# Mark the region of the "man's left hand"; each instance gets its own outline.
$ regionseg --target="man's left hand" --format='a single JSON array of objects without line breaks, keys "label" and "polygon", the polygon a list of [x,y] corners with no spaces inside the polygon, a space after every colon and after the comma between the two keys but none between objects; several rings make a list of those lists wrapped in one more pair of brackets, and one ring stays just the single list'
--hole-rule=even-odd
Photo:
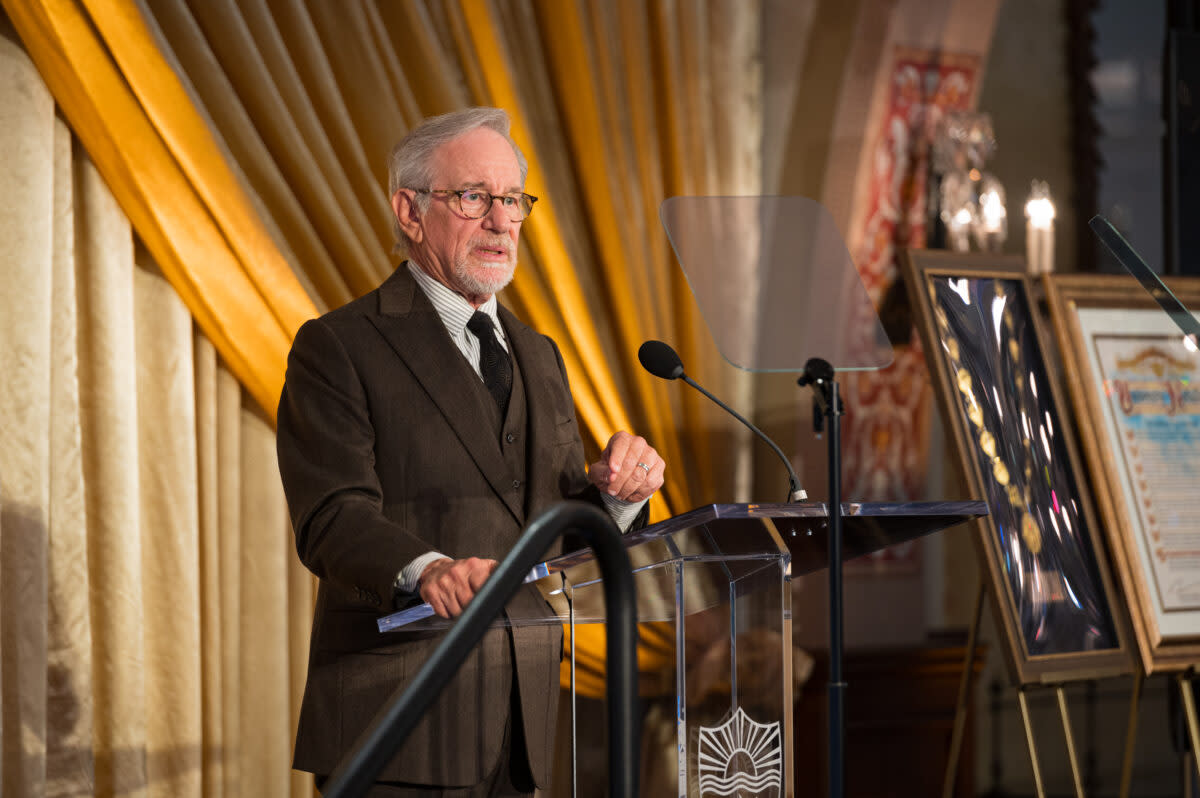
[{"label": "man's left hand", "polygon": [[601,455],[600,460],[589,467],[588,474],[589,480],[602,492],[626,502],[638,502],[647,499],[661,487],[664,481],[665,462],[644,438],[620,430],[611,438]]}]

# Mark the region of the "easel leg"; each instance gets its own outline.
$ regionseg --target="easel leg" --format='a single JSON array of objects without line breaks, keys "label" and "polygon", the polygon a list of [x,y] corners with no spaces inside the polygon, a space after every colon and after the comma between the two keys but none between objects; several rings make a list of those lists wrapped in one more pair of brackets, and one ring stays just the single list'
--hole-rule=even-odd
[{"label": "easel leg", "polygon": [[1055,689],[1060,715],[1062,721],[1065,741],[1067,746],[1068,757],[1077,798],[1084,798],[1084,793],[1074,740],[1068,712],[1064,686],[1058,685]]},{"label": "easel leg", "polygon": [[1033,731],[1029,710],[1026,687],[1019,687],[1017,695],[1024,726],[1036,791],[1038,798],[1045,798],[1045,792],[1040,771]]},{"label": "easel leg", "polygon": [[1120,798],[1129,798],[1132,776],[1137,731],[1138,707],[1145,676],[1139,672],[1135,676],[1131,696],[1120,789]]},{"label": "easel leg", "polygon": [[1197,776],[1200,776],[1200,756],[1195,755],[1200,748],[1200,721],[1198,721],[1195,698],[1192,686],[1192,680],[1193,672],[1190,670],[1177,676],[1182,702],[1185,710],[1192,755],[1192,761],[1196,768]]},{"label": "easel leg", "polygon": [[982,609],[985,598],[985,589],[981,579],[977,592],[972,623],[969,631],[960,683],[953,729],[942,793],[942,798],[952,798],[955,784],[967,718],[969,713],[970,691],[973,676],[975,652],[981,621]]}]

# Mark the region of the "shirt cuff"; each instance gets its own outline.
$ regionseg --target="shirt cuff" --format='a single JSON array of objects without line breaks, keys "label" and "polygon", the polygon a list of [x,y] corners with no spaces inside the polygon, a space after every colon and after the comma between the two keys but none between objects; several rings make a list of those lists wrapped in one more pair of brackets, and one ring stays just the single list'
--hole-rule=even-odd
[{"label": "shirt cuff", "polygon": [[604,493],[600,494],[605,509],[613,520],[620,531],[625,533],[630,525],[637,517],[647,500],[646,499],[636,502],[627,502]]},{"label": "shirt cuff", "polygon": [[440,559],[450,559],[445,555],[435,551],[431,551],[416,558],[409,563],[402,569],[395,582],[396,591],[414,594],[418,592],[419,584],[419,579],[425,568],[431,563]]}]

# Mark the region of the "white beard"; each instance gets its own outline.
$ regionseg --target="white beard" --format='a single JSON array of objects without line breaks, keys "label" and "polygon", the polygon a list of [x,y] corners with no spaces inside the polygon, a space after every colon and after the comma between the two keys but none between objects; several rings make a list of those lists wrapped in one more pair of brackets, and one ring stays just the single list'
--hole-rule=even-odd
[{"label": "white beard", "polygon": [[515,273],[516,263],[515,253],[510,247],[508,262],[504,264],[471,264],[469,256],[465,255],[456,259],[454,266],[455,277],[461,289],[470,295],[481,296],[488,296],[496,294],[510,283]]}]

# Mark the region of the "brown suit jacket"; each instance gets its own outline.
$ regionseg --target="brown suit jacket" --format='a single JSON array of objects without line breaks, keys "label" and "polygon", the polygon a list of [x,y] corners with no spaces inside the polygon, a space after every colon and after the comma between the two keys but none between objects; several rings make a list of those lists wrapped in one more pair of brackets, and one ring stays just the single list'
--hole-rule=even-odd
[{"label": "brown suit jacket", "polygon": [[[292,346],[278,417],[278,456],[300,558],[320,579],[312,632],[308,677],[299,721],[294,767],[328,774],[397,687],[414,674],[439,641],[436,633],[378,633],[375,619],[393,609],[393,583],[404,564],[432,549],[454,557],[477,556],[502,559],[535,514],[559,500],[588,495],[584,456],[563,363],[555,344],[499,309],[519,378],[503,429],[495,403],[450,338],[438,314],[403,265],[376,290],[301,327]],[[419,724],[379,779],[448,786],[474,785],[497,765],[515,670],[532,773],[539,785],[549,784],[562,642],[559,625],[491,630]],[[507,607],[509,614],[533,615],[547,610],[535,588],[525,586]]]}]

